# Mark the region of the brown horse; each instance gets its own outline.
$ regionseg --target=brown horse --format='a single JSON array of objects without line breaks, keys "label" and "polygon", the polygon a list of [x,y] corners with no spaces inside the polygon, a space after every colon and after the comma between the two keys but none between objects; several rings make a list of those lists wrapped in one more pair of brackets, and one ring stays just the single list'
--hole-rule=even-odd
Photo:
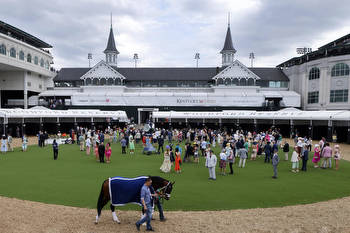
[{"label": "brown horse", "polygon": [[[149,176],[152,180],[152,186],[156,193],[162,198],[169,200],[172,192],[173,186],[175,182],[171,182],[161,177],[157,176]],[[103,207],[111,200],[109,189],[109,179],[108,179],[103,182],[100,194],[98,199],[97,206],[97,214],[95,224],[97,224],[99,220]],[[120,222],[115,212],[115,206],[111,204],[110,203],[110,208],[112,212],[113,221],[120,223]]]}]

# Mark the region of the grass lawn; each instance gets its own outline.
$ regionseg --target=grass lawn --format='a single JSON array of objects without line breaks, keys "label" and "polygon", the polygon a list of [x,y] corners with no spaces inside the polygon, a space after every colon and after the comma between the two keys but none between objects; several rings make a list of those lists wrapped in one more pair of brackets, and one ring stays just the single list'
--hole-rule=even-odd
[{"label": "grass lawn", "polygon": [[[223,176],[217,175],[217,181],[208,181],[208,171],[204,165],[205,159],[201,157],[200,164],[188,163],[182,165],[183,174],[162,174],[159,169],[164,157],[158,155],[146,156],[141,153],[142,147],[137,145],[135,155],[121,155],[121,147],[115,143],[112,147],[112,164],[98,164],[93,155],[88,156],[83,152],[79,152],[79,145],[60,145],[59,159],[54,162],[51,147],[39,148],[35,146],[30,146],[27,152],[22,152],[17,148],[15,152],[11,152],[4,155],[0,153],[0,195],[35,201],[80,207],[95,208],[99,192],[104,179],[115,176],[134,177],[142,175],[158,175],[176,182],[170,201],[165,201],[164,206],[166,210],[215,210],[266,207],[273,207],[316,202],[343,197],[350,195],[350,162],[342,160],[339,171],[331,170],[314,169],[309,159],[308,171],[295,174],[290,172],[291,163],[282,161],[284,157],[280,155],[281,160],[278,170],[280,177],[276,180],[272,179],[273,172],[271,164],[264,164],[263,158],[253,161],[247,161],[246,168],[237,168],[237,161],[234,166],[235,176]],[[127,205],[121,209],[138,209],[137,205]]]}]

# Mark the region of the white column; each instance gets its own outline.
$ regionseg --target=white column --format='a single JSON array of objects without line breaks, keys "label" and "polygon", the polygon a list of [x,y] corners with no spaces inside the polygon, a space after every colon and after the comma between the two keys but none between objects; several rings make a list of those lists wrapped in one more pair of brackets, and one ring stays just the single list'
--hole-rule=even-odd
[{"label": "white column", "polygon": [[27,73],[28,72],[24,71],[24,78],[23,76],[24,84],[23,82],[24,88],[24,109],[27,109],[28,107],[28,97],[27,82]]}]

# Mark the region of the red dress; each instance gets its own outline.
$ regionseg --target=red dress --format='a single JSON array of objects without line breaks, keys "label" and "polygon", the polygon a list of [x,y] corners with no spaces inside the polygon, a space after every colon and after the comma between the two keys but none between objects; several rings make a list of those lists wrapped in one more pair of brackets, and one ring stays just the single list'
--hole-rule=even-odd
[{"label": "red dress", "polygon": [[181,157],[179,152],[176,153],[175,162],[175,171],[180,171],[181,170],[180,167]]}]

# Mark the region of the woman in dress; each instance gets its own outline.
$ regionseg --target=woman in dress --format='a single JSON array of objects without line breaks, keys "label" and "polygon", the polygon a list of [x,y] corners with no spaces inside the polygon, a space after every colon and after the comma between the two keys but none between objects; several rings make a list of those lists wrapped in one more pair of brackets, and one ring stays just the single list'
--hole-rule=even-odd
[{"label": "woman in dress", "polygon": [[7,151],[7,142],[6,137],[7,136],[3,135],[1,141],[1,151],[2,153],[6,153]]},{"label": "woman in dress", "polygon": [[130,154],[134,154],[135,148],[134,139],[132,138],[129,142],[129,146]]},{"label": "woman in dress", "polygon": [[91,145],[91,140],[89,136],[85,142],[86,146],[86,154],[89,155],[90,155]]},{"label": "woman in dress", "polygon": [[178,147],[176,147],[175,150],[175,172],[177,173],[181,173],[181,170],[180,165],[182,162],[181,158],[181,154]]},{"label": "woman in dress", "polygon": [[27,146],[28,140],[25,134],[24,134],[22,138],[22,150],[24,153],[27,149]]},{"label": "woman in dress", "polygon": [[106,146],[105,150],[106,162],[109,163],[110,163],[110,159],[112,151],[110,145],[110,143],[107,143]]},{"label": "woman in dress", "polygon": [[319,167],[318,164],[320,160],[320,148],[318,144],[315,144],[314,150],[314,154],[312,162],[314,163],[314,168],[318,168]]},{"label": "woman in dress", "polygon": [[340,152],[340,148],[339,145],[335,145],[334,148],[334,155],[335,165],[335,169],[338,170],[339,166],[339,161],[341,158]]},{"label": "woman in dress", "polygon": [[163,163],[160,168],[161,171],[165,173],[169,173],[171,170],[170,153],[170,147],[168,144],[166,147],[166,151],[164,153],[164,159]]}]

